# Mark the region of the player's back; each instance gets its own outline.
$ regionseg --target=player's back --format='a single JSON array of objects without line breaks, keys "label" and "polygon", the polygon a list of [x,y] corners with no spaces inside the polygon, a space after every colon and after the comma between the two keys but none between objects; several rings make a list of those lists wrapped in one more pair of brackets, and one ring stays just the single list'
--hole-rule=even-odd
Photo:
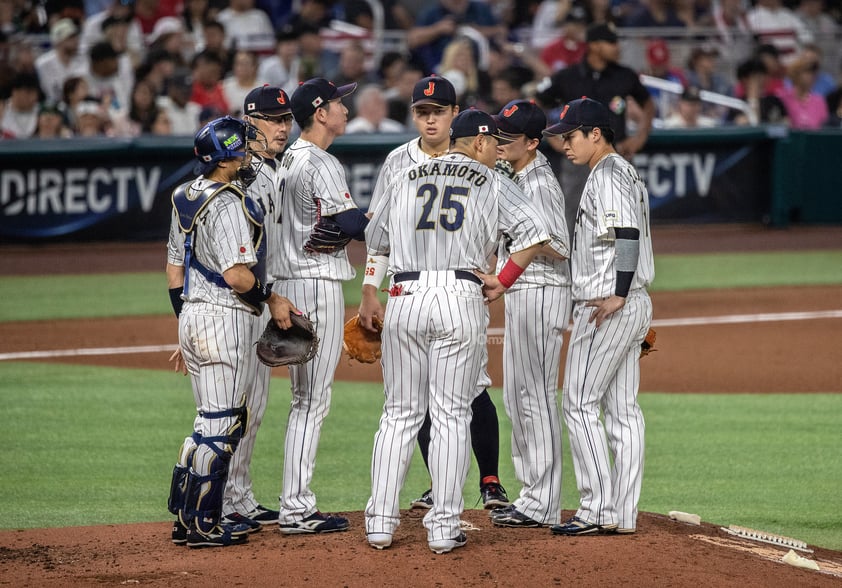
[{"label": "player's back", "polygon": [[390,188],[389,239],[391,244],[390,265],[394,272],[487,268],[487,260],[496,245],[498,220],[498,198],[500,176],[483,164],[461,154],[448,154],[410,167],[395,176]]}]

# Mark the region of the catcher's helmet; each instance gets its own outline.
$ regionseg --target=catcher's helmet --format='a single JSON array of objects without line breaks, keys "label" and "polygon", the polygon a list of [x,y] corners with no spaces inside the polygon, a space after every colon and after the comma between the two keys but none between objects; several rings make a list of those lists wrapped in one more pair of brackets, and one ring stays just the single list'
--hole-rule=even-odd
[{"label": "catcher's helmet", "polygon": [[238,157],[245,157],[248,151],[248,141],[255,138],[254,127],[238,119],[229,116],[225,116],[214,120],[206,124],[196,135],[194,141],[194,152],[202,167],[206,171],[213,168],[217,162]]}]

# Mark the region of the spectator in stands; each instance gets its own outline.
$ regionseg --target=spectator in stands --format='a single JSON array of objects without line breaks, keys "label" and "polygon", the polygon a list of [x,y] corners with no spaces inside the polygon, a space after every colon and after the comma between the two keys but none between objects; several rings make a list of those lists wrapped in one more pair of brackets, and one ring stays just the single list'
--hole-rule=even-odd
[{"label": "spectator in stands", "polygon": [[73,134],[78,137],[88,137],[105,136],[109,134],[111,129],[111,122],[107,111],[97,99],[85,99],[77,105],[74,113],[75,123],[73,129]]},{"label": "spectator in stands", "polygon": [[823,53],[819,45],[812,43],[807,43],[802,50],[801,56],[811,60],[820,65],[816,75],[816,81],[812,89],[815,92],[824,96],[829,95],[837,86],[836,81],[833,76],[822,68],[823,58]]},{"label": "spectator in stands", "polygon": [[73,135],[66,125],[63,113],[56,105],[48,102],[45,102],[40,105],[36,129],[33,138],[44,139],[52,139],[67,138]]},{"label": "spectator in stands", "polygon": [[791,129],[815,130],[824,126],[829,117],[827,104],[823,96],[813,91],[812,88],[815,83],[819,65],[815,60],[807,56],[800,56],[788,66],[788,75],[791,85],[785,88],[780,97],[786,108]]},{"label": "spectator in stands", "polygon": [[168,113],[164,109],[156,108],[151,122],[148,127],[143,127],[143,133],[161,136],[168,136],[172,135],[172,122]]},{"label": "spectator in stands", "polygon": [[685,27],[692,28],[710,27],[714,24],[711,7],[708,4],[707,0],[674,0],[675,11],[680,21],[681,20]]},{"label": "spectator in stands", "polygon": [[474,53],[474,46],[472,41],[465,37],[457,37],[445,46],[441,61],[436,72],[451,81],[456,92],[457,102],[462,110],[471,106],[476,106],[480,96],[480,91],[479,73]]},{"label": "spectator in stands", "polygon": [[88,69],[85,74],[90,93],[95,97],[105,100],[104,104],[110,104],[110,108],[116,110],[127,107],[134,82],[134,73],[130,57],[126,54],[119,55],[107,40],[94,44],[90,51]]},{"label": "spectator in stands", "polygon": [[625,26],[625,22],[628,17],[640,8],[641,2],[637,0],[583,0],[582,4],[586,13],[586,20],[588,25],[603,24],[612,24],[616,26]]},{"label": "spectator in stands", "polygon": [[322,28],[328,28],[332,19],[331,9],[333,2],[332,0],[302,0],[298,12],[294,12],[290,14],[286,24],[291,24],[294,28],[299,29],[304,26],[315,29],[317,32]]},{"label": "spectator in stands", "polygon": [[41,88],[49,102],[58,103],[61,99],[62,86],[67,78],[76,75],[82,75],[85,70],[85,57],[79,53],[79,29],[72,19],[64,18],[56,21],[50,29],[50,41],[53,48],[39,56],[35,61],[35,65]]},{"label": "spectator in stands", "polygon": [[[255,6],[266,13],[269,18],[274,30],[277,30],[287,23],[293,8],[293,4],[297,4],[295,0],[256,0]],[[215,0],[217,3],[219,0]]]},{"label": "spectator in stands", "polygon": [[445,47],[458,35],[460,26],[469,26],[480,32],[484,37],[502,42],[507,38],[508,30],[497,21],[486,2],[475,0],[439,0],[436,4],[429,7],[420,13],[416,21],[416,26],[407,32],[407,46],[423,63],[427,74],[440,69],[439,65],[443,58]]},{"label": "spectator in stands", "polygon": [[763,44],[755,48],[754,55],[764,63],[767,72],[766,89],[767,93],[779,95],[785,86],[786,68],[781,59],[779,50],[774,44]]},{"label": "spectator in stands", "polygon": [[702,101],[700,95],[700,89],[695,86],[688,86],[684,90],[677,103],[676,110],[663,121],[663,128],[673,129],[678,128],[713,128],[718,124],[716,119],[702,114]]},{"label": "spectator in stands", "polygon": [[301,80],[306,80],[316,77],[323,77],[326,72],[334,71],[338,68],[339,56],[335,52],[325,49],[317,27],[302,23],[295,28],[299,33],[299,48],[301,60],[299,75]]},{"label": "spectator in stands", "polygon": [[415,13],[408,4],[412,3],[405,0],[383,0],[382,2],[384,13],[384,28],[388,30],[409,30],[415,25]]},{"label": "spectator in stands", "polygon": [[364,133],[396,133],[405,132],[406,128],[400,122],[387,118],[388,110],[386,99],[381,88],[375,84],[370,84],[357,91],[354,102],[357,116],[349,120],[346,126],[345,134]]},{"label": "spectator in stands", "polygon": [[225,29],[222,24],[215,20],[204,22],[204,49],[196,53],[193,57],[201,53],[215,54],[223,65],[223,76],[227,73],[233,56],[226,46],[226,42]]},{"label": "spectator in stands", "polygon": [[717,29],[724,45],[729,46],[733,45],[737,39],[741,38],[750,33],[750,30],[744,0],[719,0],[715,5],[712,12],[714,24]]},{"label": "spectator in stands", "polygon": [[188,69],[177,70],[168,80],[166,95],[157,98],[156,103],[159,109],[167,113],[171,126],[171,134],[176,135],[192,136],[198,131],[200,114],[202,107],[190,99],[192,92],[192,77]]},{"label": "spectator in stands", "polygon": [[388,96],[393,93],[400,80],[402,74],[408,65],[407,58],[404,54],[396,51],[390,51],[384,53],[381,57],[377,72],[377,78],[385,93]]},{"label": "spectator in stands", "polygon": [[[705,43],[692,49],[687,64],[686,74],[687,84],[708,91],[729,96],[733,96],[733,88],[727,79],[719,73],[719,67],[717,61],[719,57],[719,51],[715,46]],[[722,119],[726,112],[726,108],[711,104],[702,104],[702,113],[717,120]]]},{"label": "spectator in stands", "polygon": [[838,25],[834,20],[826,11],[826,5],[824,0],[800,0],[795,13],[801,20],[814,37],[820,39],[833,40],[839,29]]},{"label": "spectator in stands", "polygon": [[224,65],[217,54],[205,50],[195,56],[191,67],[193,82],[191,100],[203,107],[213,107],[221,113],[230,113],[230,108],[225,96],[222,85]]},{"label": "spectator in stands", "polygon": [[401,74],[397,84],[392,88],[385,91],[387,100],[388,118],[401,122],[409,129],[412,122],[412,115],[410,107],[413,89],[417,82],[421,80],[424,76],[423,66],[413,61],[408,61],[406,67]]},{"label": "spectator in stands", "polygon": [[189,48],[189,55],[184,57],[189,60],[192,56],[205,49],[204,28],[206,22],[216,19],[215,18],[219,11],[210,9],[209,0],[185,0],[182,13],[180,17],[182,21],[185,33],[186,43]]},{"label": "spectator in stands", "polygon": [[[108,16],[102,23],[102,33],[103,41],[109,43],[120,56],[120,59],[127,62],[128,67],[135,68],[141,63],[139,54],[128,51],[127,41],[129,28],[131,23],[130,19],[122,17]],[[146,50],[143,55],[147,55]]]},{"label": "spectator in stands", "polygon": [[0,126],[5,136],[21,139],[32,137],[35,132],[38,120],[40,92],[38,78],[30,73],[20,73],[11,82],[11,93],[0,121]]},{"label": "spectator in stands", "polygon": [[209,122],[218,118],[225,114],[217,108],[213,106],[208,106],[201,109],[199,117],[199,129],[205,125]]},{"label": "spectator in stands", "polygon": [[65,119],[69,128],[73,128],[75,124],[75,111],[78,104],[88,96],[89,90],[87,82],[83,76],[73,76],[64,81],[62,92],[62,98],[59,107],[64,114]]},{"label": "spectator in stands", "polygon": [[798,55],[802,45],[814,41],[813,35],[803,22],[788,8],[784,6],[780,0],[756,0],[756,5],[748,13],[747,18],[750,29],[762,44],[771,44],[777,48],[784,66],[788,64]]},{"label": "spectator in stands", "polygon": [[143,34],[140,23],[135,17],[134,0],[112,0],[108,8],[87,18],[83,24],[79,50],[83,55],[87,55],[94,44],[103,41],[104,37],[102,23],[110,16],[120,19],[128,19],[130,23],[128,32],[126,36],[126,44],[127,50],[133,57],[133,62],[139,63],[145,47]]},{"label": "spectator in stands", "polygon": [[[647,66],[642,73],[679,84],[683,86],[687,86],[687,81],[682,71],[672,63],[669,46],[665,40],[657,38],[650,40],[647,44],[646,54]],[[649,91],[656,105],[657,117],[662,119],[667,117],[675,108],[676,96],[668,92],[664,92],[657,88],[649,87]]]},{"label": "spectator in stands", "polygon": [[781,99],[768,91],[768,72],[765,63],[755,56],[741,63],[736,70],[738,82],[736,95],[748,103],[749,113],[733,110],[728,113],[727,121],[740,125],[777,124],[788,124],[786,109]]},{"label": "spectator in stands", "polygon": [[510,70],[506,70],[496,77],[492,78],[491,83],[491,100],[488,106],[488,112],[499,112],[505,105],[514,100],[521,99],[524,94],[522,88],[524,84],[522,77],[517,71]]},{"label": "spectator in stands", "polygon": [[232,115],[239,117],[242,113],[242,105],[247,94],[254,88],[259,85],[258,78],[258,58],[255,52],[243,50],[238,50],[234,55],[232,71],[222,82],[223,90]]},{"label": "spectator in stands", "polygon": [[680,19],[675,9],[675,4],[674,0],[649,0],[644,3],[627,17],[623,24],[628,27],[643,27],[647,28],[664,27],[685,27],[686,23]]},{"label": "spectator in stands", "polygon": [[149,51],[162,50],[170,54],[173,58],[177,67],[185,66],[187,62],[186,60],[192,57],[189,38],[187,37],[183,22],[180,18],[176,17],[168,16],[160,19],[155,23],[152,33],[147,38],[149,45]]},{"label": "spectator in stands", "polygon": [[258,73],[258,79],[264,83],[282,88],[290,95],[296,90],[299,81],[303,81],[300,77],[301,62],[299,42],[299,32],[290,25],[284,25],[277,31],[276,36],[275,54],[265,58],[260,62]]},{"label": "spectator in stands", "polygon": [[226,45],[229,49],[238,50],[244,49],[264,54],[270,54],[274,47],[274,30],[267,14],[254,6],[254,0],[230,0],[228,8],[223,9],[216,18],[225,28],[227,37]]},{"label": "spectator in stands", "polygon": [[530,46],[540,52],[557,38],[559,29],[562,29],[573,9],[578,9],[584,15],[584,8],[574,4],[572,0],[543,0],[538,6],[531,21]]},{"label": "spectator in stands", "polygon": [[138,80],[142,79],[151,84],[155,89],[156,95],[163,95],[166,90],[166,83],[177,67],[181,67],[170,53],[163,49],[157,49],[148,51],[143,62],[135,71],[135,79]]},{"label": "spectator in stands", "polygon": [[541,53],[541,59],[553,72],[579,62],[583,59],[587,46],[585,42],[585,36],[587,28],[586,15],[583,8],[574,6],[567,14],[560,28],[561,33],[559,37],[545,46]]},{"label": "spectator in stands", "polygon": [[140,135],[145,129],[149,129],[157,112],[155,88],[148,81],[140,80],[135,83],[131,94],[130,103],[126,109],[122,109],[111,113],[112,127],[112,136],[119,137],[135,137]]}]

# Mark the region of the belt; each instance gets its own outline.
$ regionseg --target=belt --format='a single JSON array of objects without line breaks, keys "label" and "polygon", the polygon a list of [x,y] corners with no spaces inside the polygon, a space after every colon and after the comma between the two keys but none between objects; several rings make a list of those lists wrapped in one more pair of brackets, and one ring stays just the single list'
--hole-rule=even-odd
[{"label": "belt", "polygon": [[[411,271],[409,272],[404,272],[398,273],[393,276],[393,280],[395,283],[407,281],[414,281],[420,279],[422,272],[420,271]],[[457,279],[470,281],[480,285],[484,285],[481,279],[471,272],[463,270],[452,270]]]}]

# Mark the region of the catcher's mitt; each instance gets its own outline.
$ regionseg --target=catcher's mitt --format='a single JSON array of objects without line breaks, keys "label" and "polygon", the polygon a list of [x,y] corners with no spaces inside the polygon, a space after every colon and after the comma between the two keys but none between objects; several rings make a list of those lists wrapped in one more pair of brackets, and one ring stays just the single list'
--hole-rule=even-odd
[{"label": "catcher's mitt", "polygon": [[304,245],[305,250],[312,253],[333,253],[343,249],[351,241],[352,236],[347,234],[342,231],[340,226],[331,216],[322,216],[320,201],[316,200],[317,212],[317,219],[310,236],[308,240]]},{"label": "catcher's mitt", "polygon": [[317,351],[319,340],[316,335],[314,325],[306,316],[289,313],[293,325],[287,329],[282,329],[278,327],[274,319],[270,319],[264,331],[256,344],[256,352],[260,361],[266,365],[272,367],[305,363],[313,358]]},{"label": "catcher's mitt", "polygon": [[641,352],[640,357],[643,357],[656,350],[654,346],[656,338],[656,331],[650,327],[644,340],[641,345]]},{"label": "catcher's mitt", "polygon": [[374,333],[361,325],[359,315],[357,314],[345,323],[344,330],[343,348],[350,358],[358,361],[362,363],[373,363],[381,357],[381,336],[382,324],[379,320],[375,319],[375,324],[378,329],[378,333]]}]

